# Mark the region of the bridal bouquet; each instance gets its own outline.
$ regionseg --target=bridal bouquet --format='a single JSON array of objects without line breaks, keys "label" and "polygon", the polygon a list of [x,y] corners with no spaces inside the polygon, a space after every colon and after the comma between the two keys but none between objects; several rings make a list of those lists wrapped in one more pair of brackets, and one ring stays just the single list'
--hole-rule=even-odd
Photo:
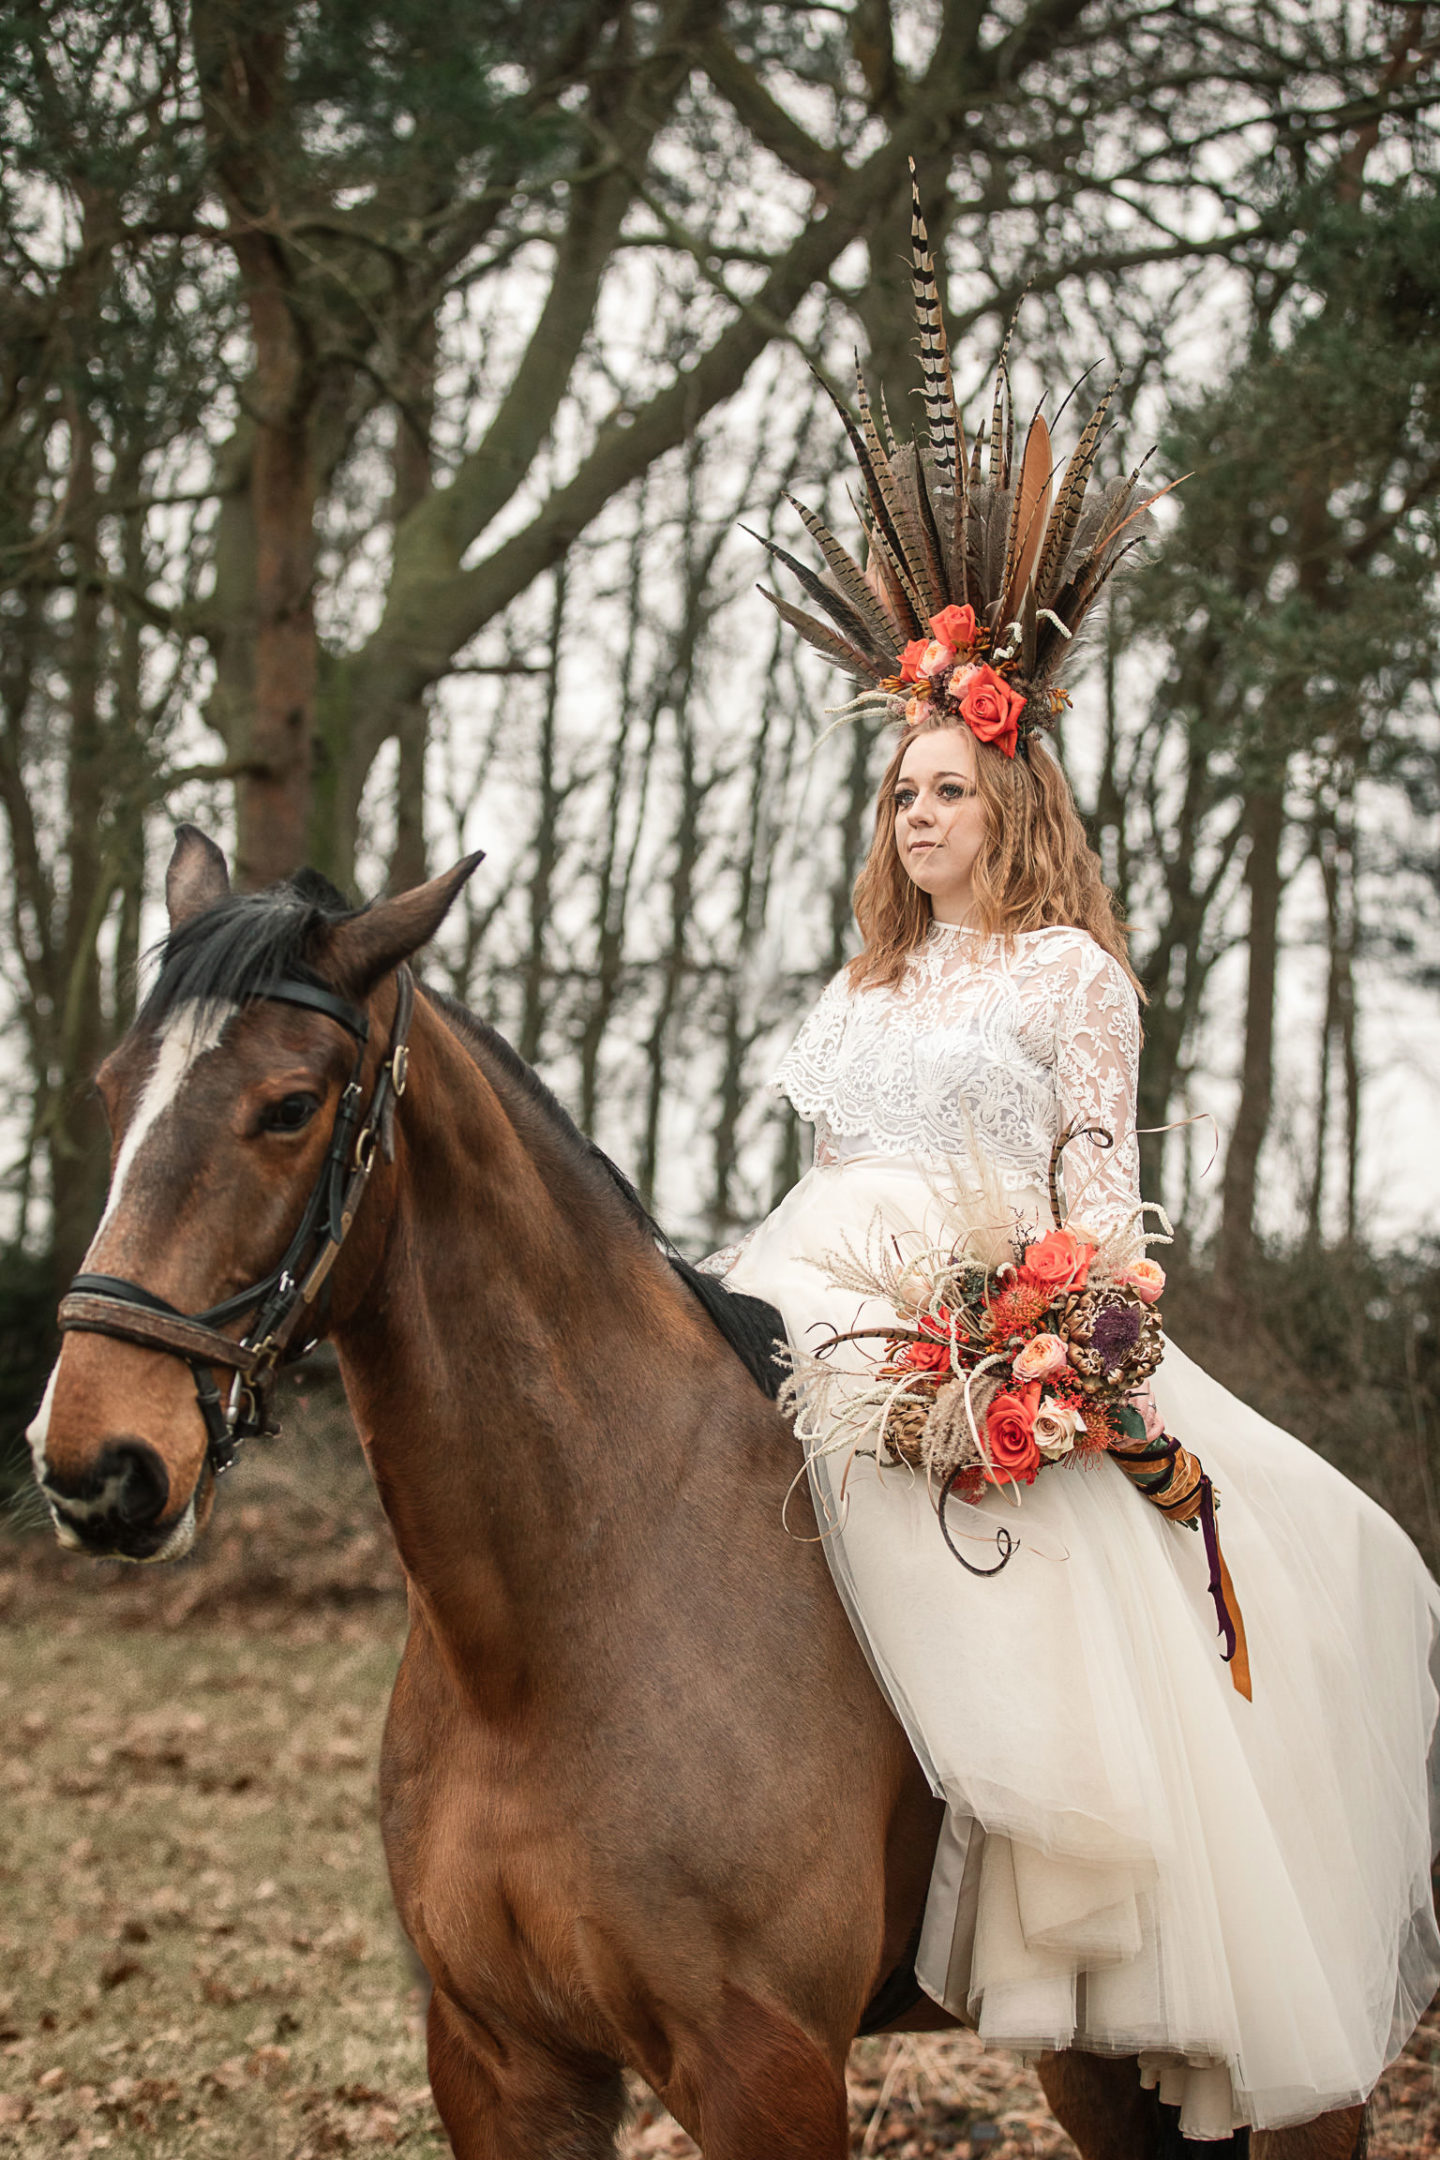
[{"label": "bridal bouquet", "polygon": [[1157,1303],[1166,1278],[1153,1259],[1117,1256],[1106,1241],[1078,1226],[1062,1225],[1041,1236],[1017,1240],[1014,1260],[990,1270],[954,1254],[904,1268],[889,1288],[903,1325],[883,1335],[885,1349],[868,1396],[876,1418],[877,1451],[885,1458],[928,1470],[967,1499],[979,1499],[988,1484],[1030,1484],[1047,1463],[1072,1463],[1146,1436],[1143,1421],[1127,1400],[1159,1366],[1165,1345]]},{"label": "bridal bouquet", "polygon": [[[1110,1133],[1076,1124],[1056,1138],[1047,1183],[1053,1228],[1043,1232],[1012,1228],[1004,1259],[1006,1203],[998,1190],[968,1192],[951,1202],[937,1184],[943,1242],[931,1244],[912,1233],[908,1251],[877,1219],[863,1254],[849,1247],[826,1258],[831,1283],[888,1305],[895,1321],[850,1331],[797,1354],[785,1394],[810,1453],[873,1452],[877,1460],[924,1471],[942,1500],[981,1500],[989,1488],[1029,1486],[1046,1465],[1083,1462],[1123,1444],[1127,1454],[1146,1443],[1146,1424],[1131,1400],[1160,1365],[1165,1344],[1158,1305],[1165,1273],[1146,1253],[1140,1215],[1103,1234],[1067,1217],[1060,1200],[1059,1161],[1072,1140],[1083,1136],[1111,1146]],[[842,1344],[880,1345],[858,1373],[833,1359]],[[1162,1210],[1154,1236],[1169,1241]]]}]

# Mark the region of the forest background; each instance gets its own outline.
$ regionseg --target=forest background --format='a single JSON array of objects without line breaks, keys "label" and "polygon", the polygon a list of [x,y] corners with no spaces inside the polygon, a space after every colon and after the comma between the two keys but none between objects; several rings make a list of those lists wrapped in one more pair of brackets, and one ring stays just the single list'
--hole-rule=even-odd
[{"label": "forest background", "polygon": [[1122,384],[1104,463],[1189,475],[1091,654],[1061,745],[1148,991],[1141,1124],[1218,1119],[1145,1140],[1146,1189],[1176,1215],[1171,1315],[1190,1350],[1357,1474],[1440,1556],[1440,1256],[1423,1203],[1440,1185],[1424,1080],[1397,1096],[1381,1016],[1399,1001],[1423,1035],[1440,981],[1440,721],[1432,683],[1440,624],[1440,7],[1329,0],[555,0],[17,1],[0,21],[0,793],[0,996],[8,1055],[0,1117],[0,1426],[19,1432],[49,1361],[52,1307],[100,1211],[108,1151],[90,1074],[132,1016],[174,821],[188,817],[227,842],[247,886],[311,863],[356,895],[403,887],[476,845],[488,854],[429,971],[506,1031],[694,1251],[757,1218],[803,1167],[803,1130],[759,1089],[780,1042],[852,941],[849,899],[883,747],[863,725],[818,741],[844,691],[753,593],[762,556],[741,520],[810,559],[787,490],[851,533],[844,438],[813,371],[845,387],[856,349],[902,434],[914,425],[907,159],[917,162],[963,390],[974,409],[1016,308],[1017,404],[1082,375]]}]

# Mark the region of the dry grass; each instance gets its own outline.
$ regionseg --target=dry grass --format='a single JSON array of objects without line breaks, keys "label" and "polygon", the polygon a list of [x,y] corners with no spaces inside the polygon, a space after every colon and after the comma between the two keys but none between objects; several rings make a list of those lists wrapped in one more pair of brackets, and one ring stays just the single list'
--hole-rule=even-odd
[{"label": "dry grass", "polygon": [[[174,1570],[138,1571],[74,1561],[37,1536],[0,1540],[0,1709],[8,1741],[0,1767],[6,1822],[0,1905],[0,2153],[41,2160],[100,2151],[127,2160],[309,2160],[328,2154],[440,2156],[448,2151],[426,2089],[420,1995],[391,1911],[375,1819],[374,1772],[381,1720],[404,1626],[401,1575],[358,1461],[337,1446],[332,1413],[302,1421],[283,1451],[257,1451],[236,1477],[201,1553]],[[1025,2066],[964,2036],[861,2042],[851,2056],[854,2153],[1054,2160],[1070,2153]],[[1377,2160],[1440,2152],[1440,2022],[1429,2021],[1386,2079],[1372,2148]],[[622,2148],[627,2156],[681,2156],[694,2146],[639,2086]]]}]

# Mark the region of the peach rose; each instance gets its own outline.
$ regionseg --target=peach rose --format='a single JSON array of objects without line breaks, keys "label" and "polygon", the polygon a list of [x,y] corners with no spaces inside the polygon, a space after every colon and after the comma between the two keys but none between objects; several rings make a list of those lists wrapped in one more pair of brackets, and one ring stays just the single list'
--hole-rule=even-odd
[{"label": "peach rose", "polygon": [[961,716],[979,741],[996,744],[1007,757],[1014,757],[1018,742],[1018,718],[1027,702],[986,663],[975,668],[960,701]]},{"label": "peach rose", "polygon": [[977,622],[972,606],[951,604],[938,614],[929,619],[929,626],[936,638],[957,651],[967,651],[974,646],[977,634]]},{"label": "peach rose", "polygon": [[1017,1379],[1024,1382],[1052,1377],[1064,1370],[1068,1362],[1067,1346],[1061,1338],[1051,1333],[1039,1333],[1024,1345],[1012,1362],[1012,1372]]},{"label": "peach rose", "polygon": [[1041,1458],[1034,1436],[1034,1421],[1041,1394],[1040,1383],[1036,1381],[1018,1391],[1002,1391],[992,1399],[986,1414],[987,1446],[990,1462],[985,1474],[992,1483],[1010,1482],[1032,1483],[1041,1465]]},{"label": "peach rose", "polygon": [[921,639],[915,639],[908,642],[903,649],[900,658],[899,678],[903,684],[914,683],[921,671],[921,656],[926,651],[929,641]]},{"label": "peach rose", "polygon": [[1036,1415],[1033,1427],[1034,1440],[1039,1451],[1046,1460],[1056,1460],[1073,1450],[1077,1434],[1083,1427],[1081,1415],[1073,1405],[1051,1400],[1043,1404]]},{"label": "peach rose", "polygon": [[1166,1280],[1165,1272],[1158,1262],[1149,1258],[1143,1258],[1131,1264],[1120,1277],[1122,1285],[1131,1289],[1147,1306],[1156,1303],[1163,1292]]},{"label": "peach rose", "polygon": [[926,716],[930,709],[928,696],[922,692],[911,696],[906,702],[905,711],[905,723],[912,727]]},{"label": "peach rose", "polygon": [[932,679],[952,664],[955,658],[954,650],[947,644],[937,639],[929,641],[924,647],[919,662],[919,673],[925,677]]},{"label": "peach rose", "polygon": [[1081,1240],[1069,1228],[1054,1230],[1029,1245],[1016,1272],[1017,1281],[1054,1293],[1083,1288],[1096,1247]]}]

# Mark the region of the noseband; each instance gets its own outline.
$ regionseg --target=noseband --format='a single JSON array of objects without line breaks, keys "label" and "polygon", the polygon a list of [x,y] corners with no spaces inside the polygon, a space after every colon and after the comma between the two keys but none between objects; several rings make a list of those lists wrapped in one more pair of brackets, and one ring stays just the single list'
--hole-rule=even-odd
[{"label": "noseband", "polygon": [[[355,1065],[340,1098],[327,1154],[297,1228],[280,1262],[260,1281],[198,1314],[185,1314],[140,1285],[106,1274],[80,1273],[58,1309],[61,1330],[106,1335],[181,1359],[190,1366],[207,1435],[207,1462],[217,1477],[230,1466],[240,1440],[278,1430],[270,1421],[270,1388],[304,1313],[319,1296],[353,1223],[379,1148],[392,1155],[394,1107],[404,1092],[415,995],[412,971],[403,964],[397,972],[397,1000],[389,1052],[379,1069],[362,1124],[360,1081],[370,1026],[366,1012],[321,987],[285,979],[258,995],[321,1012],[347,1029],[358,1041]],[[228,1407],[221,1398],[211,1369],[218,1366],[234,1372]],[[223,1325],[251,1312],[256,1316],[238,1340],[220,1331]]]}]

